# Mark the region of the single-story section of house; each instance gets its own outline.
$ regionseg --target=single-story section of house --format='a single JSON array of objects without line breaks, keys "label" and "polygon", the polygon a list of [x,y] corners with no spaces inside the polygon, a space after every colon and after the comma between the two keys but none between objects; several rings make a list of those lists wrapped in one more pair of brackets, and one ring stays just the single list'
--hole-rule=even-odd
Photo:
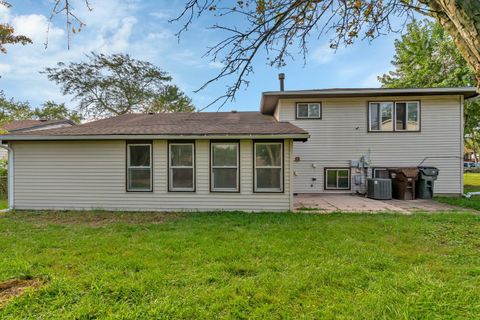
[{"label": "single-story section of house", "polygon": [[227,112],[209,113],[128,114],[66,128],[28,132],[0,136],[3,141],[7,141],[11,151],[10,177],[11,181],[10,206],[19,209],[89,209],[162,211],[183,210],[235,210],[258,211],[272,210],[283,211],[293,208],[291,180],[292,168],[293,141],[305,141],[309,138],[308,132],[287,122],[279,122],[272,116],[254,112]]},{"label": "single-story section of house", "polygon": [[[14,120],[7,123],[1,126],[1,131],[7,133],[12,134],[20,132],[32,131],[52,129],[72,126],[76,124],[72,121],[67,119],[49,120],[44,119],[36,120],[29,119],[27,120]],[[8,153],[7,149],[0,148],[0,159],[5,159],[8,157]]]}]

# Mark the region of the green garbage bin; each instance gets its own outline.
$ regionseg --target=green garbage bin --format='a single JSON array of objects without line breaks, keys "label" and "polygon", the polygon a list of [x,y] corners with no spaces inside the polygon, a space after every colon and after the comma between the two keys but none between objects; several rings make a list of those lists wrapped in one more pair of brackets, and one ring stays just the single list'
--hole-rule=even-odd
[{"label": "green garbage bin", "polygon": [[417,181],[416,192],[416,198],[421,199],[432,199],[434,192],[434,181],[437,179],[439,172],[438,168],[432,167],[419,167],[419,176]]}]

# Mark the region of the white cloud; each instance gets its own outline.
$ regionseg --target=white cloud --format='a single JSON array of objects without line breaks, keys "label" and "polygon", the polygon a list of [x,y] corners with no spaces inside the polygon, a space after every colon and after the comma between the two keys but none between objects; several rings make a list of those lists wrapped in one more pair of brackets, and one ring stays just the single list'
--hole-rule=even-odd
[{"label": "white cloud", "polygon": [[9,73],[12,69],[12,67],[10,65],[6,64],[1,64],[0,62],[0,75],[3,75]]},{"label": "white cloud", "polygon": [[[16,33],[27,36],[35,43],[40,43],[46,41],[48,27],[49,27],[48,19],[44,15],[34,14],[29,15],[23,15],[17,16],[13,18],[12,23]],[[50,26],[48,33],[49,40],[53,39],[55,40],[59,38],[64,36],[65,32],[61,29],[54,26]]]},{"label": "white cloud", "polygon": [[212,68],[215,69],[219,69],[223,68],[224,65],[221,62],[217,61],[211,61],[207,64]]},{"label": "white cloud", "polygon": [[[21,100],[30,100],[34,106],[50,98],[74,106],[69,97],[63,97],[57,85],[47,79],[46,75],[38,73],[48,67],[52,67],[61,61],[66,63],[84,61],[85,55],[91,52],[104,53],[129,53],[135,58],[152,62],[172,75],[176,84],[191,96],[191,91],[199,86],[206,72],[219,68],[222,65],[204,60],[194,47],[199,44],[185,41],[180,45],[174,35],[176,27],[158,20],[167,17],[167,10],[151,13],[144,8],[149,8],[142,0],[91,0],[93,11],[89,12],[79,1],[75,12],[86,25],[80,33],[73,34],[70,45],[71,49],[67,51],[67,35],[64,29],[64,17],[57,16],[50,27],[48,49],[44,48],[49,13],[47,5],[45,11],[27,15],[16,14],[17,5],[9,12],[8,19],[14,23],[18,31],[32,38],[35,43],[24,46],[18,45],[9,47],[8,54],[1,57],[0,71],[2,86],[7,94]],[[0,11],[0,15],[6,16],[4,11]]]},{"label": "white cloud", "polygon": [[127,50],[130,44],[130,37],[131,37],[134,25],[137,23],[137,18],[130,16],[122,19],[121,18],[120,27],[108,38],[104,36],[103,40],[105,43],[101,48],[103,52],[115,53],[120,52]]},{"label": "white cloud", "polygon": [[5,6],[1,5],[0,6],[0,23],[8,23],[10,20],[10,9]]},{"label": "white cloud", "polygon": [[377,77],[383,73],[374,73],[372,74],[371,74],[365,78],[363,80],[361,83],[362,87],[365,87],[376,88],[381,86],[380,82],[379,82]]},{"label": "white cloud", "polygon": [[325,64],[331,62],[335,56],[335,50],[331,48],[328,44],[321,46],[314,50],[313,51],[311,55],[311,59],[320,64]]},{"label": "white cloud", "polygon": [[164,11],[158,11],[150,13],[150,15],[160,20],[169,21],[167,20],[171,19],[171,15],[168,13]]}]

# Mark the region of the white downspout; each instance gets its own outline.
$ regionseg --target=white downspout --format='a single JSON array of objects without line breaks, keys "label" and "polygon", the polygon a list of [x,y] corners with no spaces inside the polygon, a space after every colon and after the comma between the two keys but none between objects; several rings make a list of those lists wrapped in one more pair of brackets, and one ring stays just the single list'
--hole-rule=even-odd
[{"label": "white downspout", "polygon": [[0,148],[8,150],[8,202],[9,206],[8,209],[0,210],[0,212],[6,212],[12,210],[14,207],[14,174],[13,170],[14,166],[14,152],[12,148],[7,145],[4,145],[0,143]]}]

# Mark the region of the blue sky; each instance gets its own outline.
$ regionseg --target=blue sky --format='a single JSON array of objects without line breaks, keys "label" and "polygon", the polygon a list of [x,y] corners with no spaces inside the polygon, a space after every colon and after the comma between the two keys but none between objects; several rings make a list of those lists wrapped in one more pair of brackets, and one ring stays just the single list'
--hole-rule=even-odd
[{"label": "blue sky", "polygon": [[[76,104],[62,94],[58,87],[38,72],[46,67],[53,66],[59,61],[67,62],[85,60],[85,54],[93,51],[105,53],[129,53],[135,58],[150,61],[170,73],[176,84],[190,96],[197,107],[201,108],[224,92],[226,86],[231,79],[225,79],[198,93],[192,93],[218,71],[218,64],[202,57],[207,47],[222,37],[221,33],[206,29],[215,21],[205,18],[197,21],[178,43],[175,33],[182,25],[168,23],[168,19],[178,14],[183,2],[179,0],[169,1],[145,0],[91,0],[93,11],[89,12],[77,2],[77,13],[87,24],[86,28],[72,39],[71,49],[67,50],[64,20],[58,16],[50,28],[48,49],[44,48],[48,18],[52,5],[49,0],[10,0],[13,7],[10,11],[0,7],[0,21],[9,22],[21,33],[31,37],[35,44],[24,46],[9,46],[8,54],[0,56],[0,87],[8,96],[23,101],[29,101],[35,107],[47,100],[66,103],[72,107]],[[248,78],[251,86],[240,91],[235,101],[227,104],[222,111],[235,110],[258,110],[261,91],[278,90],[277,73],[286,72],[286,90],[340,87],[378,87],[377,76],[392,69],[391,62],[394,52],[394,40],[399,34],[391,34],[371,42],[359,41],[353,45],[335,52],[328,47],[328,36],[311,40],[306,66],[300,56],[280,70],[267,65],[263,58],[254,62],[255,73]],[[214,106],[207,111],[217,111]]]}]

